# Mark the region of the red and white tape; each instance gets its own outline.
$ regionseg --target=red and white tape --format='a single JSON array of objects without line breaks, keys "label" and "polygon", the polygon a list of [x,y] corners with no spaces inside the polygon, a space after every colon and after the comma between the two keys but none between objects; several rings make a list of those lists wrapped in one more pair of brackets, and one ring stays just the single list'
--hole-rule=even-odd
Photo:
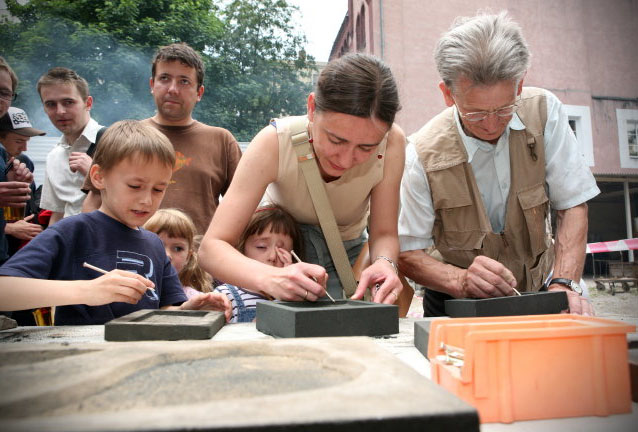
[{"label": "red and white tape", "polygon": [[587,244],[586,253],[590,253],[611,252],[629,250],[638,250],[638,238],[631,238],[622,240],[593,243]]}]

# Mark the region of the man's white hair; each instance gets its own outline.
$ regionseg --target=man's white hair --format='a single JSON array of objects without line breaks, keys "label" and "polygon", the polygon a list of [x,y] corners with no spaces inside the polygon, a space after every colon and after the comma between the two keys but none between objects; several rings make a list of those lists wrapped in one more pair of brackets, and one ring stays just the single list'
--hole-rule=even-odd
[{"label": "man's white hair", "polygon": [[435,61],[440,75],[445,84],[452,90],[460,78],[466,78],[476,85],[492,85],[502,81],[520,81],[529,67],[531,55],[519,25],[510,19],[505,10],[496,15],[481,13],[473,17],[461,17],[457,18],[450,29],[438,41],[435,51]]}]

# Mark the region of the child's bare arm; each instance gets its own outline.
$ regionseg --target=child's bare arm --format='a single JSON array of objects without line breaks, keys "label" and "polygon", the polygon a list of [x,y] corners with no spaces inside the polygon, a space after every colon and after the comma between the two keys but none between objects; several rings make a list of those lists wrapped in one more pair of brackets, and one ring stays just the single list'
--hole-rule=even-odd
[{"label": "child's bare arm", "polygon": [[52,306],[58,306],[74,304],[85,304],[91,306],[96,306],[116,302],[137,303],[147,289],[154,287],[153,282],[133,273],[120,270],[114,270],[98,278],[91,280],[63,281],[4,276],[0,276],[0,310],[10,311]]},{"label": "child's bare arm", "polygon": [[179,306],[167,306],[160,308],[166,310],[212,310],[224,312],[227,323],[230,319],[232,314],[232,306],[227,297],[223,294],[215,292],[211,292],[207,293],[203,293],[188,300]]}]

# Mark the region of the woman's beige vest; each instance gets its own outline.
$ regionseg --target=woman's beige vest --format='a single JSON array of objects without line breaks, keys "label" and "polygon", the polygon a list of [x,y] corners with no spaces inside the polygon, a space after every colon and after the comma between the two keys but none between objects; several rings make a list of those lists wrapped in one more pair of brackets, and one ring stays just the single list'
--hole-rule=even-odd
[{"label": "woman's beige vest", "polygon": [[[343,242],[360,237],[367,224],[371,191],[383,178],[384,163],[387,139],[387,135],[367,161],[349,169],[338,179],[324,184]],[[277,180],[269,185],[266,191],[266,199],[270,202],[277,203],[287,210],[298,223],[315,225],[319,225],[318,218],[302,172],[297,162],[297,156],[291,142],[290,118],[276,119],[279,144],[279,167]]]},{"label": "woman's beige vest", "polygon": [[426,174],[430,186],[435,216],[433,235],[435,246],[445,261],[466,269],[477,255],[484,255],[500,262],[512,271],[517,280],[519,291],[538,291],[553,264],[554,255],[549,220],[549,202],[545,188],[545,160],[543,135],[547,116],[546,101],[543,90],[535,88],[524,88],[517,114],[525,126],[524,130],[510,130],[509,143],[511,178],[511,185],[507,201],[505,227],[502,233],[493,232],[464,146],[451,107],[434,118],[413,136],[417,152]]}]

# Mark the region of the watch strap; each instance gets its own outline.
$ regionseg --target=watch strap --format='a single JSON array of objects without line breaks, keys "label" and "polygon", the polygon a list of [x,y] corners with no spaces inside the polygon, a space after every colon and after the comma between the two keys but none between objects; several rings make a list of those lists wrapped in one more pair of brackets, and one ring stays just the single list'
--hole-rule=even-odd
[{"label": "watch strap", "polygon": [[[574,281],[570,279],[562,278],[554,278],[549,281],[548,287],[552,285],[553,284],[559,284],[563,285],[567,287],[571,290],[578,293],[578,294],[582,294],[582,290],[581,290],[579,285]],[[575,289],[575,286],[578,286],[579,289]]]}]

